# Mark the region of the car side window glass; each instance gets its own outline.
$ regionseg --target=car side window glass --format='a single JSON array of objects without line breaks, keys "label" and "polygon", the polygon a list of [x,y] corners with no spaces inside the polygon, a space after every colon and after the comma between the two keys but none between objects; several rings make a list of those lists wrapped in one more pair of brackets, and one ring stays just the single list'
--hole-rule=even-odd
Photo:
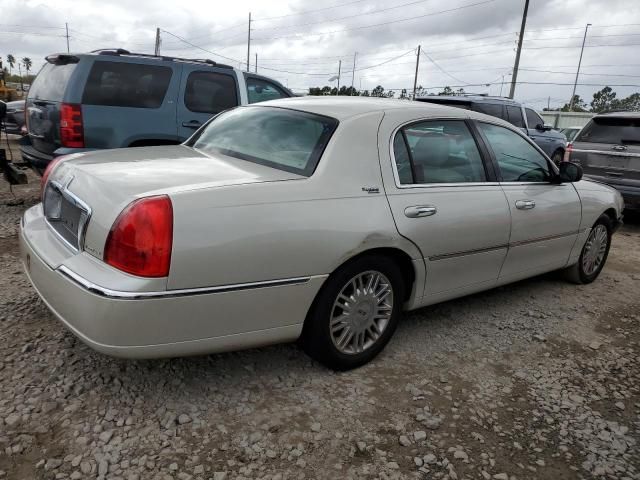
[{"label": "car side window glass", "polygon": [[551,173],[546,158],[535,149],[527,140],[517,133],[505,127],[479,122],[478,127],[484,134],[495,155],[503,182],[545,182],[551,180]]},{"label": "car side window glass", "polygon": [[525,126],[521,108],[516,106],[511,106],[507,105],[506,108],[508,117],[508,121],[515,126],[519,128],[524,128]]},{"label": "car side window glass", "polygon": [[529,108],[526,108],[525,110],[527,118],[528,128],[531,129],[535,129],[537,125],[544,125],[544,122],[542,118],[533,110]]},{"label": "car side window glass", "polygon": [[405,140],[403,132],[400,131],[395,135],[393,147],[397,173],[401,185],[411,184],[414,183],[410,155]]},{"label": "car side window glass", "polygon": [[490,115],[495,117],[504,119],[503,108],[501,104],[476,103],[473,109],[478,112]]},{"label": "car side window glass", "polygon": [[[408,126],[396,134],[394,141],[394,154],[401,184],[412,182],[416,184],[482,182],[486,181],[484,167],[480,153],[473,137],[464,121],[448,120],[439,121],[435,120],[416,123]],[[398,138],[402,139],[402,131],[407,139],[405,147]],[[411,168],[407,168],[406,161],[407,152]]]},{"label": "car side window glass", "polygon": [[196,71],[190,73],[187,80],[184,96],[184,100],[186,108],[192,112],[216,114],[238,105],[238,98],[235,78],[230,75],[204,71]]},{"label": "car side window glass", "polygon": [[272,83],[262,79],[247,77],[246,80],[247,86],[248,100],[249,104],[282,98],[288,98],[289,96],[284,90]]},{"label": "car side window glass", "polygon": [[83,94],[82,104],[110,106],[144,108],[159,108],[162,104],[173,73],[171,67],[123,62],[95,61],[91,69]]}]

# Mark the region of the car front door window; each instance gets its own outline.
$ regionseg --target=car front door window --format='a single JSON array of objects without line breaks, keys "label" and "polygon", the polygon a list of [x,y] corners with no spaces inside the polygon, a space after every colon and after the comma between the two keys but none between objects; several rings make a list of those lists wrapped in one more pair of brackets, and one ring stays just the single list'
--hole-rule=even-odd
[{"label": "car front door window", "polygon": [[530,129],[535,129],[539,125],[543,126],[544,125],[544,121],[543,120],[536,112],[529,108],[528,108],[526,109],[525,109],[527,120],[529,130]]},{"label": "car front door window", "polygon": [[495,156],[503,182],[547,182],[551,180],[552,176],[547,159],[541,154],[523,137],[507,128],[497,125],[479,122],[478,127],[486,138]]}]

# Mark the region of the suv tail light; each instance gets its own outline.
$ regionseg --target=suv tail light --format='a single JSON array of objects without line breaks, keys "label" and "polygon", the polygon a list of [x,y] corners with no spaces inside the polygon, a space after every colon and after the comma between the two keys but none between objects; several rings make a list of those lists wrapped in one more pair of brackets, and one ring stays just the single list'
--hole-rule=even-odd
[{"label": "suv tail light", "polygon": [[123,210],[114,223],[107,238],[104,255],[104,262],[131,275],[146,277],[164,277],[168,276],[170,264],[173,235],[173,213],[171,200],[165,195],[139,199],[131,203]]},{"label": "suv tail light", "polygon": [[84,140],[83,125],[81,105],[77,104],[70,104],[62,103],[60,109],[60,134],[61,144],[63,147],[76,148],[84,148]]},{"label": "suv tail light", "polygon": [[572,142],[568,143],[563,157],[563,161],[565,162],[569,162],[570,160],[571,154],[573,147]]},{"label": "suv tail light", "polygon": [[50,176],[53,171],[57,166],[66,156],[59,156],[50,161],[45,170],[43,174],[41,179],[41,183],[40,194],[41,200],[43,200],[43,196],[48,180]]}]

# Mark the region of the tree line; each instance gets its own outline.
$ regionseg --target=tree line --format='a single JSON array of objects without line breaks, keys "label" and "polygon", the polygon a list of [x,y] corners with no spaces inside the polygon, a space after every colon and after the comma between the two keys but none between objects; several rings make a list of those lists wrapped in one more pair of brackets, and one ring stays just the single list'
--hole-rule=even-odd
[{"label": "tree line", "polygon": [[560,108],[552,109],[543,109],[546,111],[567,111],[601,113],[615,111],[640,111],[640,93],[636,92],[624,98],[618,98],[616,93],[611,87],[607,86],[593,94],[593,98],[589,104],[578,95],[574,95],[573,100],[573,105],[570,110],[569,102]]},{"label": "tree line", "polygon": [[[20,61],[12,54],[8,54],[6,57],[6,64],[5,66],[0,56],[0,67],[5,81],[14,82],[26,81],[30,83],[34,76],[30,74],[33,63],[29,57],[23,57]],[[19,72],[23,66],[25,70],[25,75],[16,75],[13,73],[16,68],[17,65]]]},{"label": "tree line", "polygon": [[[353,87],[349,87],[343,86],[339,88],[330,86],[318,87],[310,87],[308,94],[312,96],[329,96],[333,95],[344,96],[354,96],[373,97],[388,98],[411,99],[413,94],[406,89],[402,89],[398,91],[398,95],[396,98],[396,89],[386,90],[380,84],[371,90],[358,90]],[[447,86],[435,95],[462,95],[466,94],[463,88],[455,90]],[[433,93],[429,94],[423,86],[416,87],[416,97],[428,95],[434,95]]]}]

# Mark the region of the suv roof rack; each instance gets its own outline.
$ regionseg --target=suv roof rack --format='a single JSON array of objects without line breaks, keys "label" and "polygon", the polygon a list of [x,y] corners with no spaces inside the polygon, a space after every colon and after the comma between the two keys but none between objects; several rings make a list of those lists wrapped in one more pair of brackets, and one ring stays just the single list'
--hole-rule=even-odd
[{"label": "suv roof rack", "polygon": [[157,55],[141,53],[131,52],[125,49],[119,48],[113,49],[100,49],[89,52],[100,55],[130,56],[159,59],[163,61],[171,61],[186,62],[201,63],[222,68],[226,68],[233,69],[233,66],[225,64],[218,63],[210,59],[195,59],[178,57]]}]

